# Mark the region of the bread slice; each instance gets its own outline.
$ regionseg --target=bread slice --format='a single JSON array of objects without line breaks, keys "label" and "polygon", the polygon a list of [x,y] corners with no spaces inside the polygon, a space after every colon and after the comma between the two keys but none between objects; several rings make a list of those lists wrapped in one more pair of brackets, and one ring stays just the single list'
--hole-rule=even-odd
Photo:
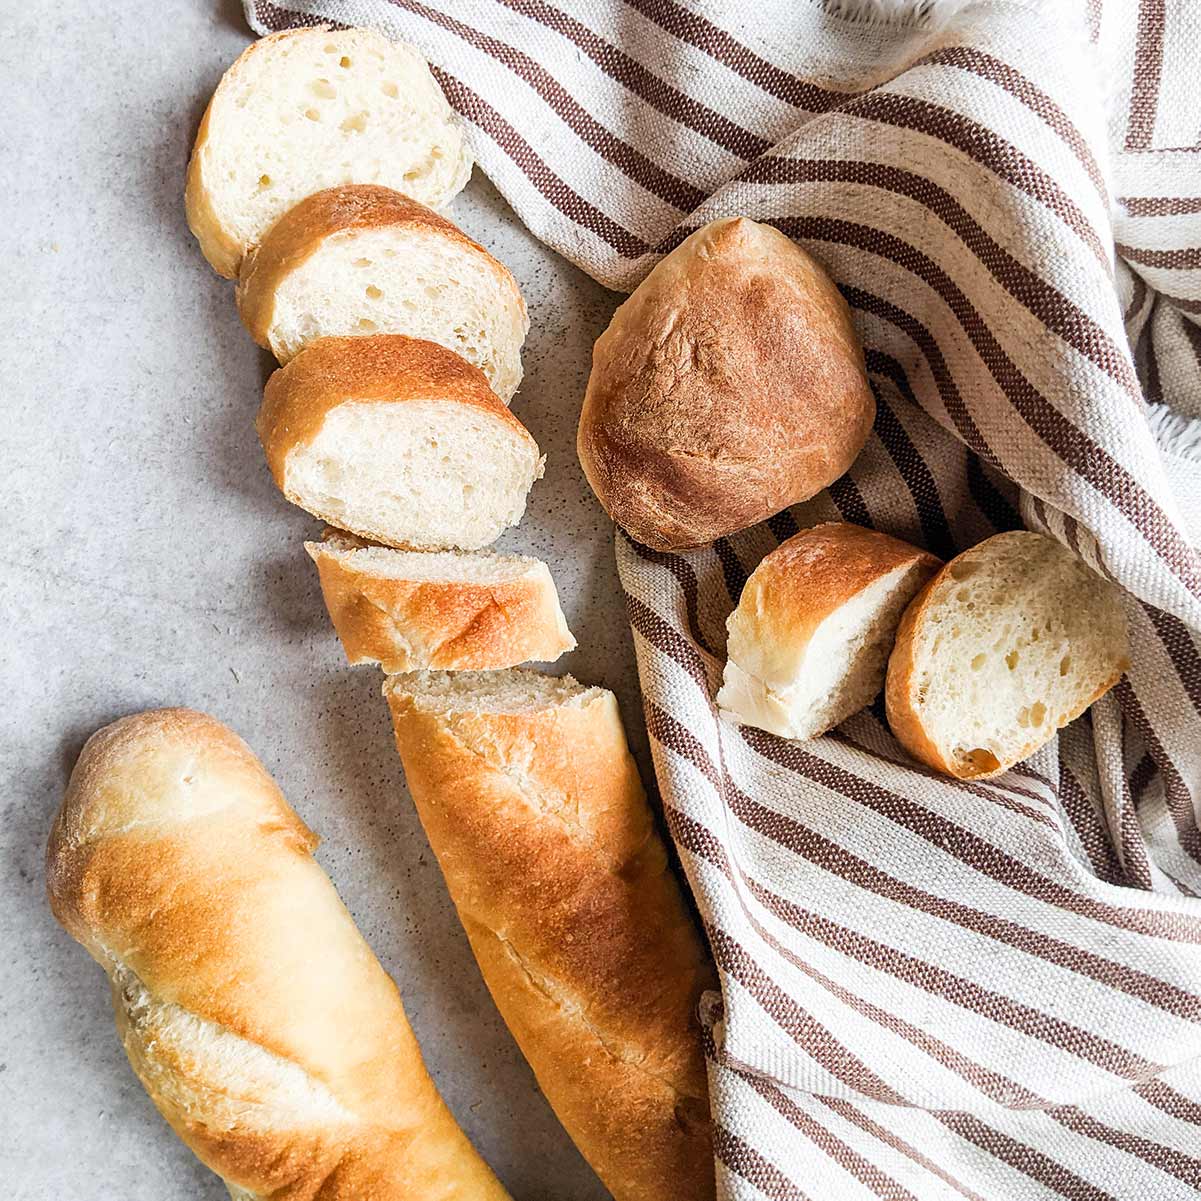
[{"label": "bread slice", "polygon": [[967,779],[996,775],[1029,755],[1116,683],[1129,665],[1127,630],[1119,591],[1053,538],[1017,530],[992,537],[951,560],[933,579],[905,613],[889,664],[886,693],[887,716],[894,734],[915,757],[949,775]]},{"label": "bread slice", "polygon": [[726,717],[792,739],[813,739],[870,703],[884,685],[886,664],[898,624],[908,603],[941,564],[935,557],[894,537],[851,524],[827,523],[800,532],[766,556],[747,581],[736,610],[728,617],[728,656],[717,704]]},{"label": "bread slice", "polygon": [[243,263],[236,295],[241,317],[255,341],[286,362],[308,342],[320,337],[372,333],[401,333],[433,341],[454,350],[483,371],[494,391],[508,403],[521,380],[520,350],[529,326],[524,300],[511,273],[488,252],[431,209],[391,189],[372,185],[355,185],[323,190],[299,202],[279,219]]},{"label": "bread slice", "polygon": [[414,549],[480,549],[520,520],[530,486],[541,476],[544,462],[532,437],[489,388],[482,372],[442,346],[397,334],[326,339],[313,343],[270,377],[256,424],[273,477],[288,499],[333,525],[377,542]]},{"label": "bread slice", "polygon": [[499,555],[486,552],[419,552],[371,546],[339,531],[327,531],[322,542],[305,542],[305,548],[316,563],[328,612],[351,664],[378,663],[387,674],[433,669],[458,671],[503,669],[528,661],[552,662],[576,645],[563,616],[550,572],[544,562],[523,555]]},{"label": "bread slice", "polygon": [[209,262],[222,275],[233,278],[246,251],[259,242],[268,228],[298,201],[318,190],[346,183],[380,183],[439,209],[466,185],[473,161],[463,134],[424,59],[414,49],[368,29],[335,30],[322,26],[277,33],[252,44],[224,74],[201,121],[188,169],[185,197],[188,222]]}]

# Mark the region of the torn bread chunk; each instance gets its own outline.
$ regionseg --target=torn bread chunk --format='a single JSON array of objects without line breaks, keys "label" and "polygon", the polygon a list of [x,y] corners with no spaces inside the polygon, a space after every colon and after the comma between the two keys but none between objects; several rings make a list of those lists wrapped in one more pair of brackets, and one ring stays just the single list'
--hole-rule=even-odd
[{"label": "torn bread chunk", "polygon": [[826,523],[798,533],[765,557],[747,581],[738,605],[728,620],[728,658],[717,704],[728,718],[794,740],[815,738],[872,702],[883,687],[887,662],[901,615],[918,590],[941,564],[934,556],[888,535],[847,523]]}]

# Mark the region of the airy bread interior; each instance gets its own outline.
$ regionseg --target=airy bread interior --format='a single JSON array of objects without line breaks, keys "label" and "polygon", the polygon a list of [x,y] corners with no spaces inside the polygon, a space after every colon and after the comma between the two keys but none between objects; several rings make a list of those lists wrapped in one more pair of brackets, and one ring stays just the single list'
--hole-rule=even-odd
[{"label": "airy bread interior", "polygon": [[487,672],[419,672],[389,678],[384,691],[410,695],[419,708],[438,713],[526,714],[559,707],[584,707],[607,694],[605,689],[581,684],[569,675],[556,677],[521,668]]},{"label": "airy bread interior", "polygon": [[227,235],[247,249],[257,243],[270,225],[299,200],[323,188],[351,182],[384,184],[435,208],[446,205],[467,181],[473,163],[462,133],[424,60],[413,49],[366,29],[312,29],[258,42],[228,73],[214,96],[201,155],[202,182],[215,217]]},{"label": "airy bread interior", "polygon": [[326,238],[318,250],[285,276],[276,291],[268,338],[275,355],[284,363],[317,337],[371,333],[400,333],[432,341],[454,351],[483,371],[496,394],[508,403],[521,380],[520,350],[529,326],[525,306],[513,277],[481,251],[434,230],[397,225],[371,229],[343,231]]},{"label": "airy bread interior", "polygon": [[286,460],[285,493],[296,503],[334,525],[380,542],[419,549],[478,549],[494,541],[503,530],[520,522],[529,489],[542,472],[542,463],[532,439],[496,415],[453,401],[431,399],[388,403],[345,402],[329,412],[312,442],[293,448]]},{"label": "airy bread interior", "polygon": [[881,576],[836,609],[817,626],[800,655],[789,654],[786,649],[765,644],[750,618],[732,620],[724,680],[717,697],[718,706],[737,720],[791,739],[809,739],[824,733],[870,703],[883,687],[886,664],[902,613],[930,573],[922,560],[915,560]]},{"label": "airy bread interior", "polygon": [[987,775],[1018,761],[1078,714],[1117,680],[1128,665],[1126,626],[1118,591],[1052,538],[1017,531],[992,538],[953,560],[935,581],[913,631],[912,664],[908,695],[914,714],[943,760],[962,776]]},{"label": "airy bread interior", "polygon": [[533,557],[521,555],[503,555],[488,551],[419,551],[364,545],[339,533],[331,533],[318,545],[321,553],[330,554],[351,569],[382,578],[420,582],[473,583],[492,585],[513,582],[543,571],[546,566]]}]

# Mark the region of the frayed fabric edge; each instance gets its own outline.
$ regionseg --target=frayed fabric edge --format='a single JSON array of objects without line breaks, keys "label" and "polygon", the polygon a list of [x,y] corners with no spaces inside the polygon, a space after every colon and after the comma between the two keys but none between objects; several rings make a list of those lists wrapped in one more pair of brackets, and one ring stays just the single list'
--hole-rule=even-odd
[{"label": "frayed fabric edge", "polygon": [[1193,418],[1179,412],[1164,404],[1152,403],[1148,405],[1147,419],[1149,426],[1160,448],[1166,453],[1201,467],[1201,418]]},{"label": "frayed fabric edge", "polygon": [[925,28],[945,24],[967,5],[970,0],[823,0],[823,6],[830,16],[850,22],[867,25],[895,26],[908,25]]}]

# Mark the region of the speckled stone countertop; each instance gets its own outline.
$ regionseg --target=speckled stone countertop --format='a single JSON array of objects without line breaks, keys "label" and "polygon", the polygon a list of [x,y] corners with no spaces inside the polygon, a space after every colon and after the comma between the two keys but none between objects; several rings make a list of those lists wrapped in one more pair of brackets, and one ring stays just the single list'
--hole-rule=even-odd
[{"label": "speckled stone countertop", "polygon": [[[115,1035],[103,972],[54,922],[44,900],[44,841],[71,765],[87,735],[119,714],[172,703],[205,709],[233,726],[263,759],[295,808],[325,839],[318,856],[400,990],[431,1070],[455,1114],[518,1201],[594,1201],[606,1195],[554,1119],[487,995],[402,781],[376,670],[347,668],[324,612],[314,571],[300,545],[320,524],[284,501],[270,480],[252,424],[270,361],[246,337],[234,311],[232,286],[209,271],[183,222],[183,170],[196,123],[213,85],[251,37],[233,0],[166,0],[123,8],[63,0],[53,6],[8,4],[0,14],[2,108],[0,230],[6,272],[0,301],[5,337],[3,456],[9,550],[0,573],[2,644],[0,902],[0,1179],[12,1201],[216,1201],[227,1193],[168,1130],[130,1071]],[[515,271],[532,316],[523,386],[514,406],[549,458],[522,525],[497,545],[547,559],[580,648],[555,667],[616,690],[644,773],[647,766],[630,637],[613,564],[612,528],[589,493],[574,455],[574,429],[593,342],[619,300],[535,242],[478,172],[451,215]]]}]

